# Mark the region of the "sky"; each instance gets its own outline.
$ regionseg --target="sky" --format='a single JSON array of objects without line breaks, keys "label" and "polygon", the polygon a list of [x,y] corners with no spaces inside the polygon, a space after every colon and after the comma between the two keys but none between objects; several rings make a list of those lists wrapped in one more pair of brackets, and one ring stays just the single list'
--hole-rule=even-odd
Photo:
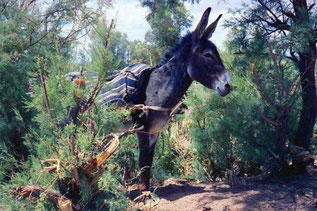
[{"label": "sky", "polygon": [[[143,8],[140,4],[139,0],[115,0],[112,8],[108,9],[106,15],[109,20],[113,18],[117,20],[116,25],[116,29],[127,34],[129,40],[144,40],[144,35],[150,28],[149,24],[146,21],[146,16],[149,12],[148,8]],[[192,14],[193,18],[193,22],[192,26],[190,30],[194,30],[194,29],[201,17],[206,8],[213,7],[209,18],[209,22],[211,22],[217,18],[219,14],[223,14],[223,15],[218,24],[218,26],[212,38],[211,39],[217,46],[221,47],[229,31],[222,26],[226,19],[230,18],[232,14],[228,14],[228,9],[231,8],[232,9],[241,6],[242,2],[249,2],[249,0],[200,0],[200,4],[191,4],[186,2],[185,5],[186,9]]]}]

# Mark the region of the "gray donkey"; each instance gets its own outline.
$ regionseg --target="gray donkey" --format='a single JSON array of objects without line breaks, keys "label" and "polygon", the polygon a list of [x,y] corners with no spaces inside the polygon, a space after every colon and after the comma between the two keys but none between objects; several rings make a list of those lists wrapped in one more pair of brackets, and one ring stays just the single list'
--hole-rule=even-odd
[{"label": "gray donkey", "polygon": [[[185,36],[170,50],[166,52],[162,60],[156,67],[152,67],[142,64],[133,64],[120,71],[108,80],[108,84],[112,85],[111,90],[104,89],[101,93],[99,102],[103,105],[112,103],[116,103],[117,106],[125,106],[130,103],[135,108],[131,115],[134,122],[141,129],[137,130],[137,134],[139,146],[139,167],[142,169],[139,189],[146,194],[150,187],[150,170],[153,159],[154,150],[159,134],[165,127],[172,112],[179,103],[193,81],[196,81],[213,90],[220,96],[226,96],[231,90],[231,78],[228,72],[225,68],[215,45],[209,39],[215,30],[221,15],[212,23],[207,28],[209,14],[212,8],[207,8],[193,33],[189,33]],[[75,124],[77,115],[82,105],[78,105],[75,109],[70,107],[66,123],[67,124],[72,120]],[[77,75],[70,73],[71,80],[82,74],[78,73]]]},{"label": "gray donkey", "polygon": [[[162,60],[156,67],[152,67],[142,64],[133,64],[125,68],[113,76],[108,83],[112,85],[112,90],[102,90],[99,102],[103,105],[114,103],[119,106],[133,105],[135,109],[131,114],[134,124],[143,129],[137,131],[137,135],[139,144],[139,166],[142,170],[141,175],[141,179],[139,187],[141,191],[148,191],[150,187],[150,170],[153,159],[154,149],[158,138],[159,132],[163,130],[167,123],[172,111],[179,103],[193,81],[196,81],[213,90],[220,96],[226,96],[231,90],[231,78],[228,72],[225,68],[215,45],[209,39],[215,30],[221,15],[212,23],[207,28],[209,14],[212,8],[207,8],[193,33],[189,33],[185,36],[170,50],[166,52]],[[77,108],[69,110],[67,123],[71,117],[76,123],[76,115],[80,108],[80,104]],[[132,91],[132,94],[128,93]]]},{"label": "gray donkey", "polygon": [[221,15],[212,23],[207,28],[209,14],[212,8],[208,8],[204,13],[194,32],[190,33],[183,37],[175,47],[166,53],[160,64],[153,68],[148,78],[147,83],[142,94],[139,95],[137,101],[147,106],[147,110],[141,118],[139,113],[132,114],[134,121],[141,126],[145,126],[142,131],[137,132],[139,147],[139,167],[143,170],[141,174],[140,190],[145,191],[149,190],[150,186],[150,170],[152,163],[154,150],[157,140],[159,132],[163,130],[168,121],[171,112],[175,106],[179,103],[193,81],[196,81],[213,90],[220,96],[226,96],[231,90],[231,78],[228,72],[224,66],[216,47],[212,42],[208,40],[212,35],[215,30]]}]

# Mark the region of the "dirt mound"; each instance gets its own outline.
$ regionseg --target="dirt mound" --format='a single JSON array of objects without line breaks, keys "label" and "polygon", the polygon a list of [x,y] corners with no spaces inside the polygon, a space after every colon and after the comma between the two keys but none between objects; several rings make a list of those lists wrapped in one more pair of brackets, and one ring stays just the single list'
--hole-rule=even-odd
[{"label": "dirt mound", "polygon": [[300,177],[292,178],[275,179],[265,183],[261,182],[255,182],[244,185],[231,186],[230,184],[225,182],[203,183],[198,183],[188,182],[184,180],[170,179],[166,180],[162,186],[155,186],[155,192],[160,198],[160,203],[150,210],[175,211],[198,210],[202,211],[213,210],[271,210],[317,210],[317,177],[301,176]]}]

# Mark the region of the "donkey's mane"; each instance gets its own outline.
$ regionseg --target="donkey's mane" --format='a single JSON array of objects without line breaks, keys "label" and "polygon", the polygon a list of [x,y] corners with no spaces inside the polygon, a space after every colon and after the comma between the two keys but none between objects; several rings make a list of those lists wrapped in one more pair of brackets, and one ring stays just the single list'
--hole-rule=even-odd
[{"label": "donkey's mane", "polygon": [[156,67],[160,67],[165,64],[174,56],[186,45],[191,43],[191,38],[192,33],[190,32],[184,36],[170,49],[165,52],[161,60]]}]

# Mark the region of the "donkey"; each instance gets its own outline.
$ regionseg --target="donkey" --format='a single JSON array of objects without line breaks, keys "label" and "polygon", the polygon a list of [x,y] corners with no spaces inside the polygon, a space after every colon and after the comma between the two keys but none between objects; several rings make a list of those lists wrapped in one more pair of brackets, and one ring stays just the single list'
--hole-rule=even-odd
[{"label": "donkey", "polygon": [[[141,118],[137,115],[133,116],[135,121],[140,125],[144,126],[142,131],[137,132],[139,148],[139,168],[142,169],[139,189],[142,191],[148,191],[150,187],[150,169],[152,164],[154,149],[158,138],[159,132],[163,130],[170,116],[171,110],[179,103],[193,81],[196,81],[213,90],[220,96],[226,96],[231,90],[231,78],[228,72],[224,66],[216,47],[212,42],[208,40],[214,32],[221,15],[212,23],[207,27],[210,12],[212,8],[207,8],[203,14],[202,17],[195,30],[182,38],[178,44],[165,54],[160,64],[153,69],[148,79],[147,85],[144,91],[144,95],[140,101],[149,108]],[[160,108],[162,109],[151,109],[151,107]]]}]

